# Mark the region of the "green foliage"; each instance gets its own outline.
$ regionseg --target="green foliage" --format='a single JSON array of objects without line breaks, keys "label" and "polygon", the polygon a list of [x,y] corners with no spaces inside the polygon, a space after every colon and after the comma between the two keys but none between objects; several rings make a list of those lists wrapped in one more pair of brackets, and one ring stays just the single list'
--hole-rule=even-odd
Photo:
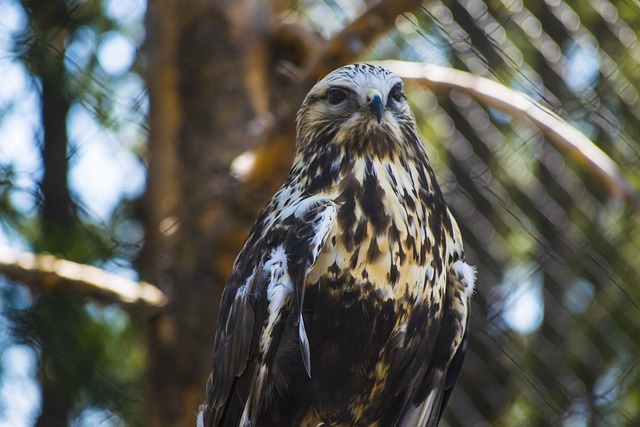
[{"label": "green foliage", "polygon": [[36,350],[39,355],[38,377],[43,385],[53,387],[52,393],[62,398],[69,396],[75,399],[71,402],[60,402],[73,410],[76,417],[87,407],[101,407],[126,418],[131,417],[135,407],[141,403],[140,374],[144,365],[144,350],[142,338],[125,314],[113,309],[103,309],[73,301],[66,295],[44,293],[37,296],[33,303],[25,310],[11,309],[6,314],[12,325],[12,332],[15,342],[28,345]]},{"label": "green foliage", "polygon": [[[106,3],[101,0],[24,1],[21,5],[27,22],[13,37],[14,60],[19,62],[30,75],[33,89],[38,90],[42,121],[34,133],[38,137],[45,173],[43,179],[57,178],[62,186],[45,188],[42,183],[24,187],[26,182],[35,180],[43,172],[19,170],[12,163],[0,164],[0,224],[5,235],[36,252],[50,252],[81,263],[114,266],[121,263],[128,267],[138,250],[140,241],[124,241],[136,227],[129,204],[125,202],[106,220],[97,220],[68,187],[67,168],[72,167],[76,140],[67,145],[66,124],[70,117],[69,106],[82,105],[105,131],[118,132],[122,123],[123,106],[113,101],[121,80],[129,78],[128,74],[112,76],[102,68],[98,56],[98,44],[109,35],[119,31],[135,37],[135,26],[122,26],[108,15]],[[79,295],[35,292],[30,298],[24,295],[11,297],[6,291],[3,295],[4,317],[10,328],[10,343],[28,344],[38,355],[38,381],[42,390],[41,416],[38,425],[65,424],[81,418],[88,407],[107,411],[134,425],[142,402],[141,379],[145,364],[145,345],[139,329],[121,310],[90,305]],[[0,118],[8,118],[19,101],[2,104]],[[56,150],[62,153],[65,165],[47,160]],[[57,109],[61,105],[68,109],[57,115],[47,115],[51,108]],[[52,200],[63,204],[61,210],[46,209]],[[47,148],[52,136],[64,144]],[[25,210],[25,201],[30,199],[37,211]],[[52,100],[59,100],[57,107],[46,106]]]}]

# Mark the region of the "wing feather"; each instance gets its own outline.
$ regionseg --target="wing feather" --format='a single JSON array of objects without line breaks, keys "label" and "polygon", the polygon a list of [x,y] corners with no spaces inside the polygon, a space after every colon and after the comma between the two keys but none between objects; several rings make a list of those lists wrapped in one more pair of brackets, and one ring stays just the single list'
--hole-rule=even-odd
[{"label": "wing feather", "polygon": [[470,299],[474,291],[475,281],[475,269],[464,261],[464,254],[460,232],[456,222],[449,211],[448,213],[452,226],[452,232],[450,244],[453,250],[453,261],[446,270],[446,284],[442,315],[438,326],[427,331],[437,331],[435,336],[428,335],[422,337],[423,342],[435,342],[434,351],[429,360],[425,375],[421,377],[421,383],[412,402],[407,402],[399,425],[403,427],[433,427],[437,426],[451,395],[453,388],[461,370],[467,346]]},{"label": "wing feather", "polygon": [[435,350],[433,354],[425,377],[413,403],[407,407],[406,413],[400,426],[407,426],[436,427],[439,422],[445,407],[451,395],[453,387],[460,373],[466,351],[468,338],[469,304],[475,281],[475,270],[460,258],[451,265],[448,271],[446,283],[446,292],[443,313],[435,344]]},{"label": "wing feather", "polygon": [[[200,417],[206,427],[223,426],[254,425],[260,411],[277,397],[279,388],[287,386],[278,382],[277,373],[286,370],[288,366],[272,366],[281,362],[278,355],[288,347],[284,343],[298,341],[301,360],[309,376],[311,376],[311,365],[309,343],[302,314],[306,276],[315,263],[325,244],[335,220],[337,209],[335,203],[325,198],[302,198],[297,204],[283,210],[283,215],[273,222],[263,213],[250,234],[234,265],[234,269],[226,285],[221,304],[212,363],[212,371],[207,386],[207,403]],[[286,327],[291,322],[296,328]],[[291,338],[288,334],[298,335]]]},{"label": "wing feather", "polygon": [[298,329],[302,358],[308,376],[311,377],[311,367],[309,343],[302,315],[302,310],[306,278],[308,272],[315,264],[321,251],[324,246],[336,216],[337,209],[335,203],[321,199],[315,200],[306,206],[306,210],[297,209],[294,214],[296,225],[290,229],[287,238],[286,247],[288,253],[292,254],[292,271],[295,282],[296,300],[293,316],[294,321],[299,327]]},{"label": "wing feather", "polygon": [[252,274],[247,278],[244,285],[240,287],[228,308],[226,320],[219,325],[216,337],[216,345],[213,358],[217,361],[218,370],[227,373],[220,375],[210,376],[207,386],[208,406],[218,409],[223,406],[232,387],[236,376],[240,375],[246,368],[246,363],[249,358],[253,340],[253,334],[255,322],[255,314],[256,299],[260,296],[257,288],[256,269],[254,269]]}]

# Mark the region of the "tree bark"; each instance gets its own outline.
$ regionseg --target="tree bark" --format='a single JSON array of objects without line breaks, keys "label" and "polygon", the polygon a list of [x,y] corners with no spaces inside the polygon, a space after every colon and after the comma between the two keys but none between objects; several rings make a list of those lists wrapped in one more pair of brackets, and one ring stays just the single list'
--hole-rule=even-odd
[{"label": "tree bark", "polygon": [[158,284],[172,299],[169,309],[152,321],[149,330],[149,361],[147,409],[147,424],[157,426],[192,425],[195,421],[195,410],[204,400],[204,387],[208,375],[219,299],[233,258],[241,245],[245,231],[232,216],[232,202],[238,183],[229,170],[231,162],[245,150],[255,145],[256,139],[252,135],[268,115],[269,101],[267,58],[267,31],[270,15],[264,3],[247,0],[233,2],[175,1],[150,1],[148,8],[146,53],[149,61],[147,74],[150,102],[149,172],[146,199],[147,226],[145,247],[140,261],[144,279]]}]

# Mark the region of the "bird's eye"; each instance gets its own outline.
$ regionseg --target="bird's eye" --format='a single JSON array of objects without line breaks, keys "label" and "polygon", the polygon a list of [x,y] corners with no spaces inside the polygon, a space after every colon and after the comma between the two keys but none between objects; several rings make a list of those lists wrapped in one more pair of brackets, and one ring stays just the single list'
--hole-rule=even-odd
[{"label": "bird's eye", "polygon": [[389,98],[393,98],[396,102],[400,103],[405,97],[401,84],[396,84],[391,90],[389,93]]},{"label": "bird's eye", "polygon": [[337,89],[332,89],[327,92],[327,98],[330,104],[335,105],[337,105],[344,101],[347,97],[347,95],[344,91]]}]

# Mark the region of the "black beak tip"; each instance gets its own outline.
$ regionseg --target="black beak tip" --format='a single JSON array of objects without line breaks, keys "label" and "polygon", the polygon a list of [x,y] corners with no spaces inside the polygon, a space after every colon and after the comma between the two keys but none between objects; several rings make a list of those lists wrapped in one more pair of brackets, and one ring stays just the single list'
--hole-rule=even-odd
[{"label": "black beak tip", "polygon": [[382,120],[383,108],[383,104],[381,99],[379,95],[374,95],[369,104],[368,105],[369,111],[376,117],[378,124],[380,124]]}]

